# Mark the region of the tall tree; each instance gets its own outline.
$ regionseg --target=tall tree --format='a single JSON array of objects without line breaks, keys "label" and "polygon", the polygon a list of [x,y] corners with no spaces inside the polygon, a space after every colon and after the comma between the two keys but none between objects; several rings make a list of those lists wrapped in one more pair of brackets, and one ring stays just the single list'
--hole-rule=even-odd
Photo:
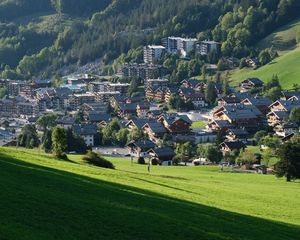
[{"label": "tall tree", "polygon": [[60,127],[54,127],[52,133],[52,151],[54,156],[59,159],[65,157],[65,152],[67,148],[67,134],[65,129]]}]

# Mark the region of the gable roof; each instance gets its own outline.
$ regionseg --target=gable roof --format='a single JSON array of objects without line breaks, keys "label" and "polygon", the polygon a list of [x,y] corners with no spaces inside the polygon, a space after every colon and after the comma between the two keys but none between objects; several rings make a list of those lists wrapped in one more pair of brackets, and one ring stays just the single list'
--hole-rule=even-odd
[{"label": "gable roof", "polygon": [[167,157],[173,158],[175,155],[175,153],[173,149],[169,147],[166,147],[162,148],[153,148],[148,151],[149,152],[153,152],[158,158]]},{"label": "gable roof", "polygon": [[231,150],[239,150],[247,147],[246,146],[242,141],[225,141],[219,145],[222,147],[226,146],[227,147]]},{"label": "gable roof", "polygon": [[156,146],[152,141],[148,140],[136,140],[138,141],[133,141],[128,144],[127,146],[135,146],[143,150],[146,149],[148,150],[152,148],[155,148]]},{"label": "gable roof", "polygon": [[76,125],[74,125],[73,128],[74,133],[78,135],[96,135],[97,133],[97,126],[93,124],[88,124],[84,125],[78,124]]},{"label": "gable roof", "polygon": [[152,130],[152,132],[158,135],[163,134],[167,132],[163,125],[161,123],[157,122],[149,122],[145,124],[144,127],[147,126]]}]

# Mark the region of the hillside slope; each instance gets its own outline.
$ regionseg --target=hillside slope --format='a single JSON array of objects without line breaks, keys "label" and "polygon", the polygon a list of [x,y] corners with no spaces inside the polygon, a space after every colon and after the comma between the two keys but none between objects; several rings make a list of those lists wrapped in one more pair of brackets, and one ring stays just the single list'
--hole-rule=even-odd
[{"label": "hillside slope", "polygon": [[266,82],[270,81],[273,75],[277,74],[279,78],[281,84],[284,89],[292,89],[294,84],[300,84],[300,46],[296,44],[296,34],[300,26],[300,19],[298,19],[278,29],[258,43],[257,46],[259,49],[263,49],[272,47],[278,52],[280,56],[270,63],[256,70],[254,70],[247,68],[241,70],[239,69],[233,71],[231,75],[231,79],[234,85],[238,84],[238,83],[246,78],[251,77],[257,77]]},{"label": "hillside slope", "polygon": [[107,239],[247,239],[265,239],[269,238],[277,240],[294,239],[300,234],[300,221],[299,214],[300,198],[299,183],[288,184],[283,180],[277,180],[272,176],[231,174],[229,173],[219,174],[217,168],[211,167],[198,168],[168,167],[152,167],[152,175],[146,173],[147,167],[138,165],[130,166],[130,161],[114,159],[117,170],[107,170],[88,166],[82,163],[77,156],[71,156],[72,162],[63,162],[54,160],[51,156],[32,150],[18,150],[0,148],[0,155],[0,225],[1,239]]}]

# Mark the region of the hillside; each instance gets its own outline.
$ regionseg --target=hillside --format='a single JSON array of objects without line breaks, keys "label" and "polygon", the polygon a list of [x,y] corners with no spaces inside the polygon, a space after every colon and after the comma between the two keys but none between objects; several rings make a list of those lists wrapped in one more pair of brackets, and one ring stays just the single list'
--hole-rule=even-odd
[{"label": "hillside", "polygon": [[0,148],[0,190],[0,225],[1,239],[105,239],[246,239],[295,239],[300,233],[300,199],[299,182],[287,183],[272,176],[223,173],[219,173],[217,167],[157,167],[153,166],[151,175],[147,174],[147,166],[134,165],[130,167],[130,161],[123,159],[111,159],[116,166],[117,170],[109,170],[88,166],[81,162],[80,156],[70,156],[71,162],[56,161],[50,156],[34,150]]},{"label": "hillside", "polygon": [[279,78],[281,84],[284,89],[292,89],[294,84],[300,84],[300,47],[296,43],[296,34],[300,26],[300,18],[278,29],[258,43],[257,46],[260,49],[268,48],[273,47],[279,54],[281,56],[270,63],[256,70],[246,68],[241,70],[239,69],[232,72],[231,77],[232,83],[235,85],[239,83],[242,80],[249,77],[257,77],[266,82],[270,81],[273,75],[277,74]]}]

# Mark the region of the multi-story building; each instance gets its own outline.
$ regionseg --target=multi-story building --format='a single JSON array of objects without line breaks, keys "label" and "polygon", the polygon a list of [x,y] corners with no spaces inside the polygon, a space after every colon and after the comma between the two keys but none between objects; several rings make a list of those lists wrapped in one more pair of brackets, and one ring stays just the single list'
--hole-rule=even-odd
[{"label": "multi-story building", "polygon": [[112,92],[118,92],[122,95],[124,95],[128,93],[128,91],[130,84],[126,83],[109,83],[107,87],[107,91]]},{"label": "multi-story building", "polygon": [[197,39],[195,38],[189,38],[173,37],[169,37],[162,40],[163,44],[163,45],[167,50],[170,53],[176,54],[177,53],[182,57],[187,57],[189,52],[193,50],[195,48],[197,41]]},{"label": "multi-story building", "polygon": [[163,79],[159,78],[157,79],[149,79],[145,80],[145,89],[150,88],[154,89],[160,87],[167,87],[169,82],[167,79]]},{"label": "multi-story building", "polygon": [[218,42],[206,40],[207,41],[201,41],[201,42],[198,46],[198,51],[199,51],[201,55],[207,55],[212,52],[214,52],[219,53],[220,51],[221,44]]},{"label": "multi-story building", "polygon": [[93,92],[103,92],[107,91],[109,82],[105,81],[107,82],[97,82],[95,81],[88,84],[88,91]]},{"label": "multi-story building", "polygon": [[144,48],[144,62],[147,63],[153,63],[158,60],[160,60],[164,53],[165,53],[166,49],[164,46],[158,45],[149,45],[145,47]]}]

